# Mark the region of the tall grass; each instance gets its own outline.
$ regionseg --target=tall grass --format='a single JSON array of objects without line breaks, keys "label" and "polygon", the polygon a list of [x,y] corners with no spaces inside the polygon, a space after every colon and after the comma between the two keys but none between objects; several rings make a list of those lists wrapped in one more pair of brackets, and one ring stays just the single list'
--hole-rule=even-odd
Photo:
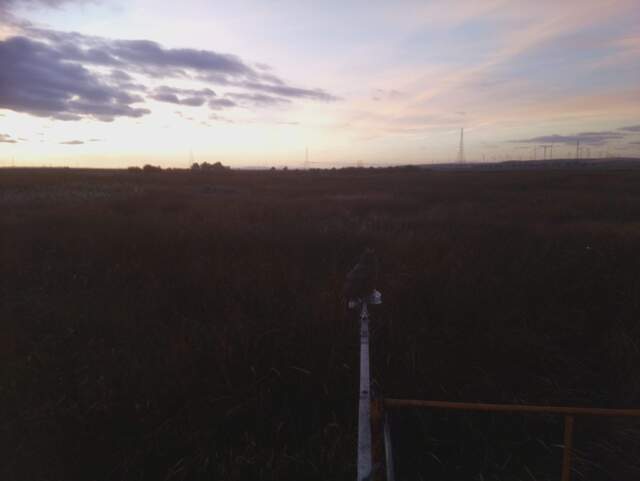
[{"label": "tall grass", "polygon": [[[373,372],[379,391],[395,397],[616,406],[639,406],[639,360],[640,172],[546,172],[442,173],[417,171],[168,173],[9,172],[0,173],[0,283],[2,326],[0,341],[0,448],[6,455],[0,466],[2,479],[43,480],[353,479],[355,471],[355,420],[357,371],[357,328],[341,300],[342,278],[365,245],[374,246],[380,255],[383,303],[374,314]],[[405,479],[434,476],[444,479],[555,479],[560,468],[561,419],[546,417],[412,413],[395,417],[399,469]],[[627,419],[608,423],[579,419],[576,426],[578,476],[588,479],[638,479],[639,427]]]}]

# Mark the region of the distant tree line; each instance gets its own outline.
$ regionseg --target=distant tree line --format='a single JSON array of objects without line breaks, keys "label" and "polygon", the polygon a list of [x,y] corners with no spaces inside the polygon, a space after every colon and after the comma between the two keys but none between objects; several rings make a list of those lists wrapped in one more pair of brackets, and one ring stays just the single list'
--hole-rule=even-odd
[{"label": "distant tree line", "polygon": [[148,173],[157,172],[161,172],[162,168],[159,166],[154,166],[149,164],[145,164],[142,168],[135,166],[128,167],[127,171],[133,173],[145,172]]},{"label": "distant tree line", "polygon": [[222,172],[230,170],[229,166],[225,166],[220,162],[215,162],[213,165],[207,162],[203,162],[199,164],[196,162],[192,164],[191,169],[193,171],[199,171],[218,172]]},{"label": "distant tree line", "polygon": [[[221,162],[217,162],[213,164],[207,162],[203,162],[199,164],[196,162],[191,165],[190,170],[193,171],[220,172],[225,172],[230,171],[230,167],[224,166]],[[142,168],[137,166],[128,167],[127,171],[134,173],[141,173],[139,172],[152,173],[161,172],[163,171],[162,167],[148,164],[145,164]],[[175,170],[173,169],[165,169],[168,170]]]}]

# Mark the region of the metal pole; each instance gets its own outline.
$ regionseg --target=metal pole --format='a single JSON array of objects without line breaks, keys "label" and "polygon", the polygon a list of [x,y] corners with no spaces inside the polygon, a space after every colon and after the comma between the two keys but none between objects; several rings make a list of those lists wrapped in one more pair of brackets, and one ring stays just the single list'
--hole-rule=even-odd
[{"label": "metal pole", "polygon": [[384,417],[384,439],[385,453],[386,475],[386,481],[395,481],[395,472],[394,467],[392,445],[390,429],[390,425],[388,417],[388,413],[385,412]]},{"label": "metal pole", "polygon": [[573,446],[573,434],[574,416],[570,415],[566,415],[564,419],[564,442],[563,461],[561,481],[570,481],[571,473],[571,457]]},{"label": "metal pole", "polygon": [[365,481],[371,479],[372,471],[372,442],[370,408],[371,403],[370,386],[369,349],[369,319],[367,305],[363,300],[360,315],[360,375],[359,398],[358,431],[358,454],[357,477],[357,481]]}]

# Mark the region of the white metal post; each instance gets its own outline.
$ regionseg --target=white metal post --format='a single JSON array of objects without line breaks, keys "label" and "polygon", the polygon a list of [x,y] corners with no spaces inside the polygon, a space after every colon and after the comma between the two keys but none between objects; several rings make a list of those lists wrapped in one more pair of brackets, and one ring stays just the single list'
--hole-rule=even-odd
[{"label": "white metal post", "polygon": [[369,318],[366,300],[363,300],[360,315],[360,375],[359,398],[358,431],[358,454],[357,481],[363,481],[370,480],[372,472],[372,442],[370,409],[371,407],[369,353]]}]

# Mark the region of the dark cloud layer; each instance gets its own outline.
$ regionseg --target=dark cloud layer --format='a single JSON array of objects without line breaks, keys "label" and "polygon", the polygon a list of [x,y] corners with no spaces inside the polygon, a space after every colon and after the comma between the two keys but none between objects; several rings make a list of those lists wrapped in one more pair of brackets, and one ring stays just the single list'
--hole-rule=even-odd
[{"label": "dark cloud layer", "polygon": [[81,145],[85,143],[84,141],[78,140],[69,140],[71,141],[66,141],[60,142],[60,144],[67,145]]},{"label": "dark cloud layer", "polygon": [[578,141],[583,144],[592,145],[599,145],[614,140],[618,140],[624,138],[624,134],[619,132],[609,131],[603,131],[601,132],[585,132],[573,135],[557,135],[557,134],[511,141],[517,143],[550,143],[574,144]]},{"label": "dark cloud layer", "polygon": [[79,64],[69,62],[54,48],[43,42],[35,41],[22,37],[12,37],[0,43],[0,65],[10,67],[0,69],[0,107],[39,116],[51,117],[63,120],[76,120],[86,116],[108,121],[119,116],[139,117],[150,112],[149,110],[131,105],[142,101],[142,98],[122,90],[115,85],[107,83],[96,74]]},{"label": "dark cloud layer", "polygon": [[640,125],[635,125],[633,126],[629,126],[620,128],[619,130],[626,132],[640,132]]},{"label": "dark cloud layer", "polygon": [[[207,50],[189,49],[169,49],[149,40],[113,40],[74,33],[24,27],[27,36],[15,36],[0,42],[0,65],[9,66],[0,70],[0,108],[63,120],[76,120],[87,117],[109,122],[117,117],[139,117],[151,112],[143,105],[146,99],[175,104],[196,107],[207,104],[212,109],[232,108],[239,105],[231,99],[218,97],[208,85],[218,85],[243,90],[244,100],[251,101],[253,105],[272,105],[286,103],[295,99],[334,101],[336,97],[320,89],[308,89],[291,86],[269,73],[251,67],[236,56]],[[198,89],[182,89],[164,85],[150,90],[143,84],[144,80],[176,79],[206,84]]]}]

